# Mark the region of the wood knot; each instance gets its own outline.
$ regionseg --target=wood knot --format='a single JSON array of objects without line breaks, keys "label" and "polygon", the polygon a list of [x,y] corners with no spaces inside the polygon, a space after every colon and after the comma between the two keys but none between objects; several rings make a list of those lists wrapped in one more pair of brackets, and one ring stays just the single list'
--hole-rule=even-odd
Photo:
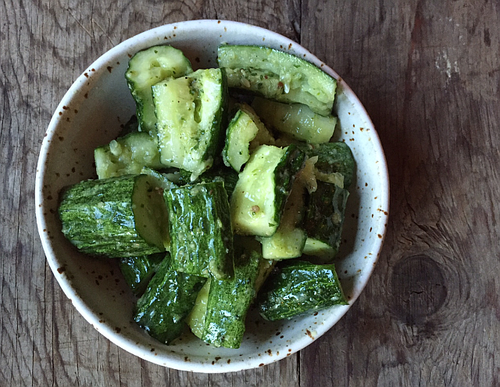
[{"label": "wood knot", "polygon": [[429,316],[433,315],[444,303],[447,296],[447,289],[444,276],[441,268],[439,264],[428,256],[422,255],[416,255],[399,260],[393,270],[391,281],[391,287],[393,304],[392,309],[396,316],[407,324],[418,325],[424,324]]}]

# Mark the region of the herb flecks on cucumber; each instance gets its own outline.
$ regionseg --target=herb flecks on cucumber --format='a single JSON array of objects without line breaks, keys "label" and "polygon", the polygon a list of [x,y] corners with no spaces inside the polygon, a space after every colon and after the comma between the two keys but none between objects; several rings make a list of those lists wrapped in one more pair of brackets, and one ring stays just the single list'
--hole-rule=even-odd
[{"label": "herb flecks on cucumber", "polygon": [[157,120],[157,129],[161,163],[166,166],[179,168],[191,172],[193,180],[212,166],[221,144],[222,127],[225,111],[226,95],[225,78],[221,69],[201,69],[184,77],[165,80],[153,86],[153,98]]},{"label": "herb flecks on cucumber", "polygon": [[165,192],[165,197],[169,212],[169,227],[171,238],[171,251],[174,267],[180,271],[206,277],[213,276],[218,279],[230,279],[233,275],[233,236],[229,214],[229,204],[226,191],[222,183],[218,182],[188,185]]},{"label": "herb flecks on cucumber", "polygon": [[165,250],[168,245],[167,216],[161,188],[155,178],[145,175],[129,175],[120,177],[105,179],[83,181],[65,190],[62,194],[59,210],[63,234],[82,252],[93,255],[102,255],[114,258],[154,254]]},{"label": "herb flecks on cucumber", "polygon": [[190,62],[181,51],[171,46],[165,45],[159,46],[154,46],[138,52],[130,59],[128,68],[125,75],[126,80],[132,95],[136,103],[136,108],[140,131],[143,131],[152,135],[156,135],[156,125],[157,119],[155,113],[151,87],[161,81],[170,78],[177,78],[193,72]]},{"label": "herb flecks on cucumber", "polygon": [[267,98],[287,103],[301,103],[309,106],[314,112],[324,115],[331,115],[337,84],[336,80],[311,63],[303,59],[289,53],[262,46],[223,45],[218,48],[218,65],[226,69],[228,80],[228,86],[243,89]]},{"label": "herb flecks on cucumber", "polygon": [[259,296],[258,308],[262,317],[267,320],[272,321],[291,318],[304,313],[322,309],[335,305],[347,305],[347,301],[343,293],[334,265],[316,265],[308,262],[298,261],[290,261],[274,274]]},{"label": "herb flecks on cucumber", "polygon": [[[187,324],[195,336],[216,347],[239,348],[244,338],[246,313],[259,294],[257,306],[266,320],[282,319],[346,302],[332,261],[339,248],[349,186],[355,178],[355,160],[347,143],[331,143],[337,120],[331,113],[336,90],[336,81],[311,63],[287,53],[265,47],[223,45],[218,52],[219,68],[192,70],[190,62],[181,51],[170,46],[157,46],[141,51],[132,57],[125,77],[136,103],[136,112],[117,138],[94,150],[98,180],[85,181],[63,190],[59,211],[63,234],[83,253],[117,258],[125,280],[138,300],[132,318],[154,338],[168,345],[183,334]],[[236,112],[227,125],[227,106],[232,106]],[[327,265],[312,264],[319,261]]]}]

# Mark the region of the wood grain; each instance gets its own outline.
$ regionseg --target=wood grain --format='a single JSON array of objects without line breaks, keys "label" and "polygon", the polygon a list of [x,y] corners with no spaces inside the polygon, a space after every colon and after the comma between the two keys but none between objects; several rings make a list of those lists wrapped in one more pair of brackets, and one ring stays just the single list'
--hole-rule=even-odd
[{"label": "wood grain", "polygon": [[[378,0],[373,2],[328,0],[231,1],[207,0],[129,2],[121,0],[89,2],[65,0],[54,2],[4,0],[0,2],[0,135],[1,157],[0,290],[0,386],[142,386],[146,385],[221,386],[496,386],[500,384],[500,290],[499,271],[500,133],[500,4],[490,0],[459,0],[447,2]],[[110,343],[78,314],[60,289],[46,263],[36,227],[34,200],[34,182],[39,148],[52,113],[70,85],[86,66],[114,45],[138,33],[166,23],[199,18],[230,19],[266,27],[301,43],[338,72],[359,96],[373,120],[386,151],[391,180],[391,217],[384,250],[369,286],[345,317],[330,331],[301,352],[278,363],[254,370],[218,375],[193,374],[160,367],[138,359]]]}]

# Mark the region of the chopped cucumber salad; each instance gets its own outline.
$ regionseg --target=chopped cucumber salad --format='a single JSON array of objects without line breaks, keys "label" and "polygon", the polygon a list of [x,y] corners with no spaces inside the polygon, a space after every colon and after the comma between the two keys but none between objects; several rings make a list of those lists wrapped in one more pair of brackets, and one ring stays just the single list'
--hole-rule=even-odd
[{"label": "chopped cucumber salad", "polygon": [[187,330],[207,343],[217,347],[239,348],[245,331],[245,318],[250,307],[256,307],[265,320],[288,319],[335,305],[348,304],[333,264],[339,248],[349,190],[355,171],[355,162],[348,144],[332,141],[337,119],[332,113],[337,81],[304,59],[268,47],[223,45],[218,50],[218,67],[194,71],[190,62],[179,49],[163,44],[140,51],[131,58],[125,78],[136,104],[136,112],[116,139],[95,149],[97,179],[84,181],[62,190],[59,211],[64,236],[79,250],[89,255],[118,259],[119,266],[136,299],[133,319],[155,339],[169,345]]}]

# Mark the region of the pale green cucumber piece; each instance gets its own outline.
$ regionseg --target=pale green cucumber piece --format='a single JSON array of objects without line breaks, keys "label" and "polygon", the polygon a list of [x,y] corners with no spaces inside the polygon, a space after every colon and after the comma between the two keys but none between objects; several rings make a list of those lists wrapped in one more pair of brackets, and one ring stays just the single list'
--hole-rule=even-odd
[{"label": "pale green cucumber piece", "polygon": [[275,233],[279,225],[286,199],[289,195],[294,176],[302,166],[304,159],[304,153],[293,145],[286,148],[280,148],[275,146],[263,145],[256,149],[240,174],[239,178],[231,198],[231,219],[236,234],[245,235],[269,236]]},{"label": "pale green cucumber piece", "polygon": [[271,275],[259,295],[258,306],[261,315],[265,320],[273,321],[292,318],[298,315],[309,313],[335,305],[347,305],[348,303],[343,293],[342,288],[333,264],[323,265],[317,265],[302,261],[288,261],[279,271]]},{"label": "pale green cucumber piece", "polygon": [[165,80],[153,86],[153,96],[156,115],[158,120],[157,125],[160,154],[160,162],[166,166],[174,167],[188,171],[192,173],[191,179],[194,180],[201,174],[212,166],[216,154],[220,151],[222,122],[224,115],[226,95],[225,78],[221,69],[203,69],[181,78]]},{"label": "pale green cucumber piece", "polygon": [[140,173],[152,176],[158,180],[159,186],[165,190],[169,190],[171,189],[178,188],[178,185],[171,180],[170,179],[171,174],[168,174],[157,171],[157,170],[146,167],[143,167]]},{"label": "pale green cucumber piece", "polygon": [[153,168],[154,169],[163,168],[159,158],[158,144],[156,138],[151,136],[147,133],[141,132],[133,132],[113,140],[107,145],[99,147],[94,150],[94,156],[97,175],[101,179],[131,174],[140,174],[143,167]]},{"label": "pale green cucumber piece", "polygon": [[274,140],[269,132],[250,106],[246,105],[238,110],[230,122],[226,131],[226,140],[222,155],[224,163],[227,167],[232,167],[235,171],[240,172],[243,165],[247,162],[250,157],[250,152],[259,145],[264,144],[273,144]]},{"label": "pale green cucumber piece", "polygon": [[207,311],[207,303],[210,286],[211,281],[212,277],[209,277],[200,291],[198,292],[195,304],[189,315],[187,316],[186,321],[192,332],[198,338],[202,339],[204,333],[205,323],[205,319]]},{"label": "pale green cucumber piece", "polygon": [[181,77],[193,71],[190,62],[181,51],[171,46],[165,45],[151,47],[138,52],[130,59],[128,68],[125,75],[131,93],[136,103],[137,116],[140,124],[140,130],[152,134],[156,134],[156,120],[151,87],[155,84],[165,79]]},{"label": "pale green cucumber piece", "polygon": [[337,124],[337,117],[330,115],[325,116],[314,112],[306,105],[300,104],[289,104],[281,103],[260,98],[257,98],[253,101],[252,106],[261,119],[267,126],[285,134],[289,135],[297,140],[315,144],[329,142],[333,135]]},{"label": "pale green cucumber piece", "polygon": [[164,192],[169,214],[169,227],[171,238],[171,251],[174,267],[180,271],[206,277],[212,275],[218,279],[227,279],[233,276],[233,236],[229,211],[229,205],[226,191],[222,182],[214,182],[189,185]]},{"label": "pale green cucumber piece", "polygon": [[62,231],[66,238],[80,250],[85,253],[93,255],[102,255],[114,258],[147,255],[164,251],[168,243],[168,231],[167,227],[168,219],[161,189],[156,179],[146,175],[128,175],[113,178],[83,181],[66,189],[62,194],[59,209],[59,214],[62,224]]},{"label": "pale green cucumber piece", "polygon": [[267,98],[287,103],[301,103],[309,106],[314,112],[324,115],[331,114],[337,86],[337,81],[310,62],[291,54],[266,47],[238,45],[221,45],[218,50],[218,66],[225,68],[228,80],[228,87],[243,89]]},{"label": "pale green cucumber piece", "polygon": [[186,327],[185,320],[193,307],[198,293],[206,281],[206,278],[184,273],[177,271],[172,267],[170,257],[168,254],[160,265],[157,271],[149,283],[145,292],[137,302],[134,319],[141,327],[147,331],[150,336],[164,343],[169,344],[181,335]]}]

